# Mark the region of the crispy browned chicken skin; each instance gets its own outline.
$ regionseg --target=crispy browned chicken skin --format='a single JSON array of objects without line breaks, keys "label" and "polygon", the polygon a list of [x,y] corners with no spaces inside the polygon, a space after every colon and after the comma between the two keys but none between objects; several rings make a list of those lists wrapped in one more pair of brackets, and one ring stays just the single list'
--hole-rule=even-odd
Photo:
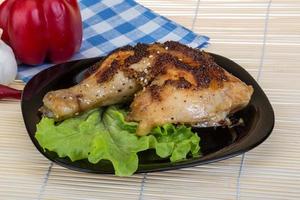
[{"label": "crispy browned chicken skin", "polygon": [[188,47],[177,42],[170,41],[162,44],[158,43],[149,45],[143,44],[139,44],[134,47],[128,46],[115,50],[99,63],[95,72],[79,84],[67,89],[59,90],[50,92],[43,98],[44,106],[40,109],[45,115],[60,120],[76,115],[83,111],[97,107],[109,105],[123,102],[133,98],[131,105],[131,110],[127,118],[127,120],[140,122],[137,132],[138,135],[145,135],[155,126],[167,123],[199,124],[203,126],[214,126],[219,124],[226,118],[228,114],[235,112],[246,106],[249,102],[253,91],[252,87],[247,85],[232,75],[216,64],[210,55],[202,51]]}]

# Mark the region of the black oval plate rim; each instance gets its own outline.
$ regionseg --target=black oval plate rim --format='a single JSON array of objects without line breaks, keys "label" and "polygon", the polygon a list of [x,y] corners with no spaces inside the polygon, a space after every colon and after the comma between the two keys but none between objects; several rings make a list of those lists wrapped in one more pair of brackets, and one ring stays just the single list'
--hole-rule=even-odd
[{"label": "black oval plate rim", "polygon": [[[234,150],[234,147],[228,146],[229,148],[233,149],[231,153],[227,155],[216,157],[214,157],[215,152],[207,156],[205,160],[197,159],[191,159],[181,164],[181,162],[178,162],[173,165],[169,166],[154,168],[138,169],[135,174],[141,173],[156,172],[162,171],[173,170],[183,168],[196,166],[216,162],[234,157],[242,154],[256,147],[265,141],[270,135],[274,127],[275,122],[275,118],[274,111],[267,97],[254,78],[243,68],[239,65],[233,61],[223,56],[214,53],[210,53],[215,59],[220,59],[228,62],[237,67],[240,72],[246,74],[251,83],[251,85],[255,84],[261,94],[266,102],[268,108],[269,120],[269,125],[264,135],[261,139],[250,145],[238,150]],[[95,63],[104,57],[93,57],[95,58],[90,58],[71,61],[55,65],[40,72],[31,78],[31,79],[25,86],[22,94],[21,105],[22,114],[26,129],[29,136],[32,142],[39,152],[48,159],[53,162],[61,166],[75,171],[91,173],[98,174],[114,174],[114,171],[103,171],[100,169],[96,171],[91,169],[76,167],[62,161],[58,158],[53,158],[47,155],[46,153],[36,140],[34,134],[30,134],[30,129],[29,125],[26,120],[26,111],[25,113],[26,102],[24,96],[26,96],[27,91],[33,81],[37,79],[40,75],[47,72],[52,71],[56,68],[59,68],[63,65],[73,65],[79,62],[89,60],[94,63]],[[231,73],[229,68],[232,66],[227,66],[228,68],[221,66]],[[245,141],[248,138],[244,138]],[[67,71],[63,74],[68,73]],[[237,77],[241,79],[238,75]],[[46,82],[51,82],[50,80]]]}]

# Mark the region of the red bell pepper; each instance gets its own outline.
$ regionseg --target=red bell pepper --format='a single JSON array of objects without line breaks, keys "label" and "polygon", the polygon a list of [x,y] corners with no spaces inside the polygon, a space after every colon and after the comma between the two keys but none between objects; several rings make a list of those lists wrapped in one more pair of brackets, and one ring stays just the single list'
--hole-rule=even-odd
[{"label": "red bell pepper", "polygon": [[9,45],[11,46],[17,58],[23,63],[31,65],[40,64],[46,59],[55,63],[59,63],[68,59],[80,48],[82,39],[82,24],[79,6],[76,0],[5,0],[0,6],[0,26],[4,31],[2,39]]}]

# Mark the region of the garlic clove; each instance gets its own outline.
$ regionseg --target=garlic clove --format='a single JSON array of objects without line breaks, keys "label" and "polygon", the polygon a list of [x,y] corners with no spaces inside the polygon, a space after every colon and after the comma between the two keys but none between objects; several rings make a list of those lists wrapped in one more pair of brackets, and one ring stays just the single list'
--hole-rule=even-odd
[{"label": "garlic clove", "polygon": [[0,84],[2,84],[6,85],[12,82],[15,78],[17,74],[17,64],[16,59],[14,55],[13,50],[6,44],[1,40],[1,38],[3,31],[4,30],[0,29]]}]

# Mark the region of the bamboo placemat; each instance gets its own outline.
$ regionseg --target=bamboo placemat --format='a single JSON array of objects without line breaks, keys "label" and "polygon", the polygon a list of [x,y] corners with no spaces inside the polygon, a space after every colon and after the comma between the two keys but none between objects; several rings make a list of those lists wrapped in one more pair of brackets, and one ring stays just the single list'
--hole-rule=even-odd
[{"label": "bamboo placemat", "polygon": [[[119,199],[263,199],[300,199],[300,136],[299,132],[300,124],[300,67],[300,1],[238,0],[139,0],[140,3],[173,20],[197,32],[211,37],[211,44],[207,51],[218,53],[233,59],[247,69],[258,81],[270,99],[275,111],[276,121],[274,131],[268,140],[253,150],[241,156],[216,163],[173,171],[136,175],[127,178],[123,178],[107,175],[98,175],[82,173],[71,171],[51,163],[41,155],[35,148],[27,135],[22,119],[19,102],[5,101],[0,101],[0,199]],[[17,83],[13,87],[23,88],[23,84]]]}]

